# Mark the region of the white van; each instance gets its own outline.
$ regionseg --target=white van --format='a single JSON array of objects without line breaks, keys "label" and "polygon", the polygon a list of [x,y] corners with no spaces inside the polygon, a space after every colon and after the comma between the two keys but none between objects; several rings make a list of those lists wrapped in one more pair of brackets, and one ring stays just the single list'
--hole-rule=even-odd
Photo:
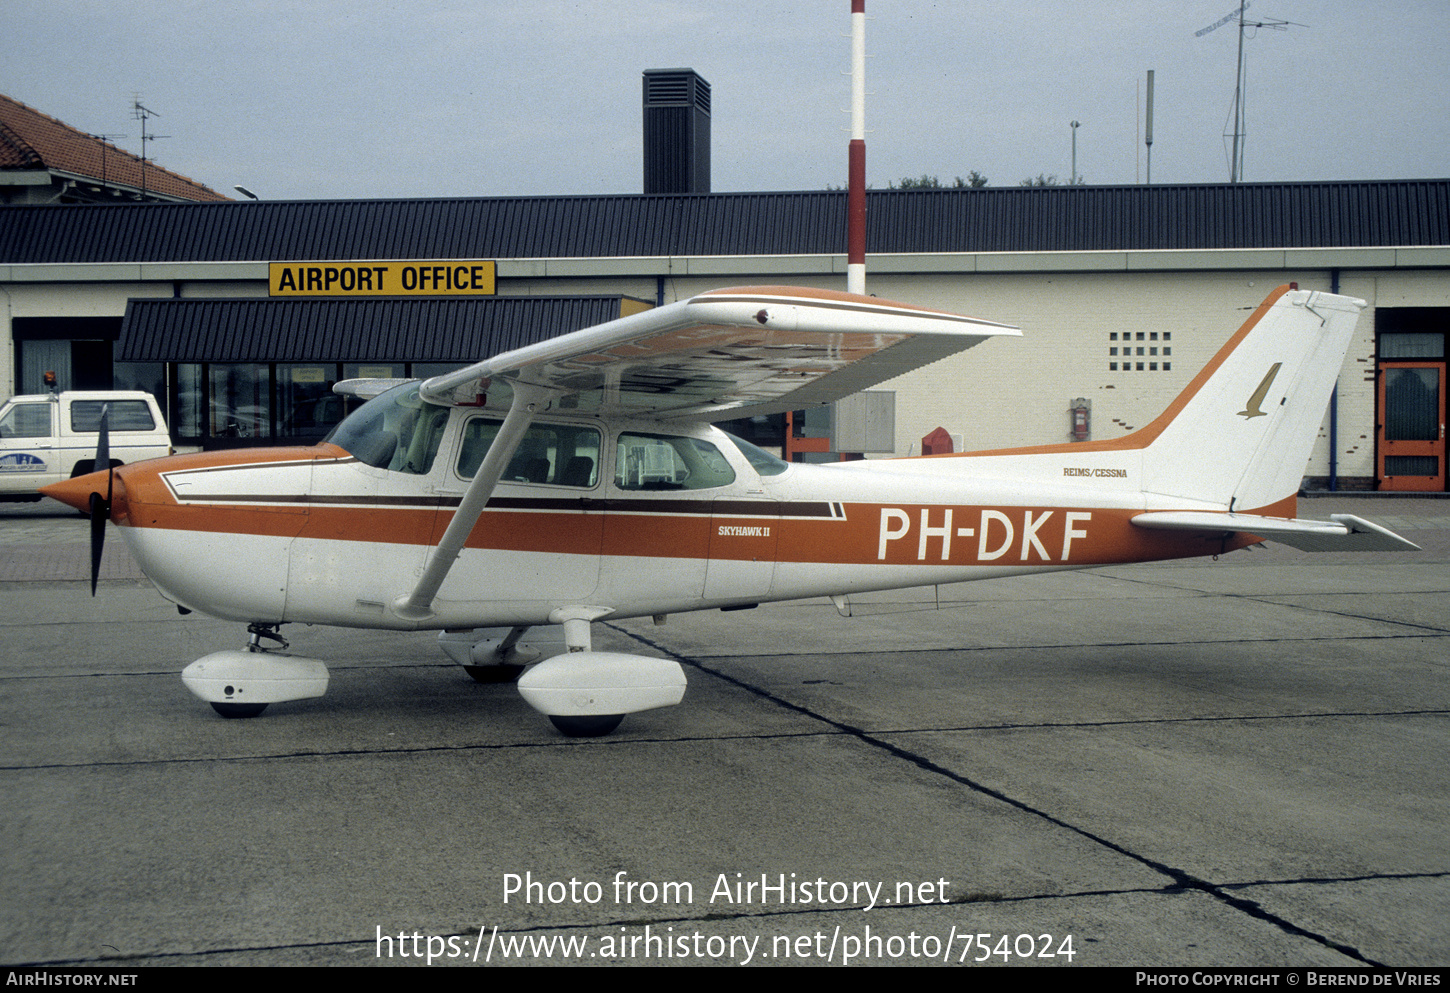
[{"label": "white van", "polygon": [[167,425],[153,395],[138,391],[70,391],[54,394],[15,396],[0,406],[0,501],[39,501],[38,487],[93,471],[101,411],[108,404],[109,455],[113,466],[166,455],[172,452]]}]

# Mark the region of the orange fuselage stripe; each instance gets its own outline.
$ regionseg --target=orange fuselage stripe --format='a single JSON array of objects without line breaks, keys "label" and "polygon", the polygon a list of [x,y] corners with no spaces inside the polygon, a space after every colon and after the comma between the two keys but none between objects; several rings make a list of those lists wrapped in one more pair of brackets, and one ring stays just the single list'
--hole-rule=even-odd
[{"label": "orange fuselage stripe", "polygon": [[[687,496],[603,500],[555,493],[534,498],[496,497],[473,528],[465,548],[553,554],[751,561],[832,565],[1028,566],[1097,565],[1214,554],[1253,544],[1256,538],[1142,529],[1130,524],[1140,510],[1121,508],[991,506],[714,500]],[[215,494],[179,502],[163,476],[174,479],[249,465],[332,464],[351,458],[342,449],[325,444],[317,447],[201,454],[123,467],[116,472],[123,496],[112,508],[117,522],[135,527],[209,533],[427,546],[436,546],[457,505],[457,496],[392,496]],[[1256,512],[1293,517],[1294,498]]]},{"label": "orange fuselage stripe", "polygon": [[[1219,553],[1253,543],[1243,535],[1227,542],[1189,533],[1147,530],[1129,523],[1138,510],[1040,507],[844,504],[844,517],[784,517],[713,515],[709,513],[633,513],[614,504],[609,511],[546,512],[508,509],[486,509],[468,538],[466,548],[538,553],[834,564],[1009,565],[1106,564]],[[451,507],[239,506],[220,504],[148,504],[131,496],[127,523],[136,527],[212,533],[433,546],[451,519]]]}]

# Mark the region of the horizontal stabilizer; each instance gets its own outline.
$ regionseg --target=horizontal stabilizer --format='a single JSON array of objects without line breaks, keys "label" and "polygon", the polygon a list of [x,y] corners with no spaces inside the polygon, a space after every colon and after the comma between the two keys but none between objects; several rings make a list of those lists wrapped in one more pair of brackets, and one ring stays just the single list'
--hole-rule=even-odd
[{"label": "horizontal stabilizer", "polygon": [[1418,546],[1384,528],[1353,515],[1332,514],[1330,521],[1279,518],[1224,512],[1162,511],[1144,513],[1131,518],[1134,525],[1148,529],[1226,533],[1247,533],[1309,552],[1420,550]]}]

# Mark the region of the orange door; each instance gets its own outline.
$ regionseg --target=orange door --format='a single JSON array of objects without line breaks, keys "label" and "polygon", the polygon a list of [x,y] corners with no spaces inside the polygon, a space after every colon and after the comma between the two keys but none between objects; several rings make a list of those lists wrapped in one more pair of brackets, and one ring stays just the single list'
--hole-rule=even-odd
[{"label": "orange door", "polygon": [[1446,366],[1444,362],[1383,362],[1380,366],[1378,397],[1377,473],[1381,490],[1444,490],[1446,485],[1445,396]]}]

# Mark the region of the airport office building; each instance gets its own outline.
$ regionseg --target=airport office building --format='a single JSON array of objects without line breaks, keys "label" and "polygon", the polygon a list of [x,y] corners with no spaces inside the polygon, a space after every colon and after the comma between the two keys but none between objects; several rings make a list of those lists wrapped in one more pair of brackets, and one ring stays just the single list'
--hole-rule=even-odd
[{"label": "airport office building", "polygon": [[[373,201],[0,205],[0,391],[42,392],[44,371],[56,371],[62,388],[145,388],[164,400],[177,445],[204,448],[317,440],[344,412],[331,383],[352,377],[426,376],[512,348],[731,284],[787,284],[844,289],[845,195],[842,191]],[[1020,326],[1023,338],[999,338],[880,386],[889,422],[881,454],[920,452],[922,437],[941,427],[958,448],[979,449],[1122,437],[1159,413],[1275,286],[1291,281],[1368,300],[1308,472],[1315,484],[1345,489],[1445,489],[1445,338],[1450,325],[1450,180],[1284,184],[889,190],[868,193],[868,293]],[[760,441],[801,449],[781,434],[821,434],[813,414],[755,428]]]}]

